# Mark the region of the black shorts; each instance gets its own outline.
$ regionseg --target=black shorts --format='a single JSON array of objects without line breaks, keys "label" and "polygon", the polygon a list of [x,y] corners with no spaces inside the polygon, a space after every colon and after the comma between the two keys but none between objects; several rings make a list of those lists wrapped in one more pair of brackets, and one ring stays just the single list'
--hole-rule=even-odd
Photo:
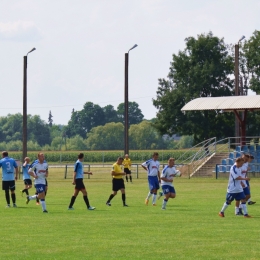
[{"label": "black shorts", "polygon": [[12,191],[16,190],[15,189],[15,181],[13,180],[11,181],[2,181],[2,190],[9,190],[10,189]]},{"label": "black shorts", "polygon": [[75,181],[76,186],[75,184],[75,189],[79,190],[83,190],[86,189],[84,183],[83,184],[83,179],[81,178],[77,179]]},{"label": "black shorts", "polygon": [[117,179],[113,178],[112,183],[112,189],[113,191],[117,191],[123,189],[125,189],[124,181],[123,178]]},{"label": "black shorts", "polygon": [[32,180],[30,179],[24,179],[24,184],[27,185],[32,185]]},{"label": "black shorts", "polygon": [[128,168],[124,168],[124,172],[127,174],[131,174],[131,172]]}]

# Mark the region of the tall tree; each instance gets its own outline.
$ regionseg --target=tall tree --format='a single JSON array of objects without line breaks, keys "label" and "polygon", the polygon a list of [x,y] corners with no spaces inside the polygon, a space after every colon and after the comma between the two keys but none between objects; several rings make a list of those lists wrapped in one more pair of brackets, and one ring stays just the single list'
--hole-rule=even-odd
[{"label": "tall tree", "polygon": [[104,123],[104,112],[100,106],[96,105],[91,102],[86,102],[82,110],[73,112],[69,121],[67,127],[65,127],[66,134],[70,137],[77,135],[79,135],[84,138],[86,138],[86,134],[94,127],[105,124]]},{"label": "tall tree", "polygon": [[[139,107],[138,103],[134,102],[128,102],[129,106],[128,107],[128,113],[129,125],[134,124],[138,124],[143,121],[144,116],[142,113],[142,112]],[[124,103],[120,103],[117,108],[117,113],[119,118],[121,122],[124,122],[124,116],[125,110]]]},{"label": "tall tree", "polygon": [[118,117],[117,112],[112,105],[108,105],[102,108],[104,113],[104,117],[105,119],[104,118],[105,123],[115,122],[119,122],[119,118]]},{"label": "tall tree", "polygon": [[220,137],[233,135],[234,127],[234,116],[230,113],[222,113],[218,111],[199,111],[182,113],[181,108],[192,99],[203,97],[230,96],[233,92],[233,81],[228,77],[233,73],[234,63],[232,58],[229,54],[228,48],[223,39],[216,37],[211,33],[198,35],[197,38],[191,37],[185,39],[186,46],[184,50],[179,52],[177,55],[173,54],[173,59],[171,63],[170,71],[167,79],[159,79],[159,86],[157,92],[157,97],[153,101],[154,106],[159,110],[154,125],[162,134],[168,133],[169,134],[178,133],[182,135],[193,135],[196,142],[212,136]]},{"label": "tall tree", "polygon": [[53,117],[51,111],[49,113],[48,122],[50,127],[52,127],[53,120],[52,117]]}]

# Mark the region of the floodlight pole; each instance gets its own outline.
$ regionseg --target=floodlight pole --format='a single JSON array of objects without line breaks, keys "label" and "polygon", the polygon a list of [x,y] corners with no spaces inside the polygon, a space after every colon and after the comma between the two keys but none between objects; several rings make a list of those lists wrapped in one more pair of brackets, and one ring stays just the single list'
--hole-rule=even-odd
[{"label": "floodlight pole", "polygon": [[27,57],[29,53],[37,49],[33,48],[32,50],[28,52],[26,56],[23,57],[23,155],[22,162],[24,159],[27,155]]},{"label": "floodlight pole", "polygon": [[124,88],[125,92],[124,99],[124,124],[124,154],[129,154],[129,136],[128,132],[129,126],[129,118],[128,107],[129,109],[128,100],[128,76],[129,58],[129,51],[137,47],[139,45],[135,44],[126,54],[125,52],[125,84]]}]

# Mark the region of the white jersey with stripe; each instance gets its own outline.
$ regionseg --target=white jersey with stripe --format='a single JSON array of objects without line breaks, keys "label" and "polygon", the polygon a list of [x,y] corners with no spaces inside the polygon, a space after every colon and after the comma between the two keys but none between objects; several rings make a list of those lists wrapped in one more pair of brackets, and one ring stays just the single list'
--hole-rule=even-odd
[{"label": "white jersey with stripe", "polygon": [[[248,162],[247,162],[243,164],[241,168],[242,176],[243,177],[245,177],[243,178],[247,177],[248,166]],[[247,187],[247,185],[246,180],[241,180],[241,181],[245,186],[243,188]]]},{"label": "white jersey with stripe", "polygon": [[[176,173],[176,169],[173,165],[173,167],[169,167],[169,165],[165,166],[161,174],[161,178],[165,178],[173,180],[173,176],[174,177]],[[161,183],[162,187],[164,185],[168,185],[173,187],[173,182],[167,182],[161,179]]]},{"label": "white jersey with stripe", "polygon": [[46,175],[46,174],[48,171],[48,164],[44,161],[43,163],[37,162],[32,165],[32,168],[29,169],[29,172],[34,172],[34,173],[37,177],[34,182],[36,183],[34,184],[44,184],[45,186],[46,182],[46,179],[45,181]]},{"label": "white jersey with stripe", "polygon": [[158,176],[158,175],[160,164],[158,161],[153,161],[155,160],[151,159],[147,161],[142,164],[143,166],[147,167],[148,171],[147,172],[148,176]]},{"label": "white jersey with stripe", "polygon": [[242,168],[237,168],[237,166],[235,164],[231,167],[230,172],[228,185],[227,192],[230,193],[238,193],[243,192],[243,189],[241,185],[241,180],[237,180],[238,177],[243,177],[242,174]]}]

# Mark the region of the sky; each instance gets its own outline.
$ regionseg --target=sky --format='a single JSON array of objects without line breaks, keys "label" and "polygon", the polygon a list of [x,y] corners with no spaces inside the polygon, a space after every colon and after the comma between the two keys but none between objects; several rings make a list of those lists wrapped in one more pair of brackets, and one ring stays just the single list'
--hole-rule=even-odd
[{"label": "sky", "polygon": [[157,111],[152,102],[158,88],[158,79],[167,77],[172,56],[185,48],[185,38],[212,31],[214,35],[220,38],[224,38],[225,43],[237,43],[240,37],[244,34],[248,40],[255,30],[260,30],[260,0],[129,0],[11,0],[2,0],[0,4],[0,85],[1,90],[0,105],[0,116],[7,116],[8,114],[23,113],[23,58],[34,46],[36,50],[28,55],[27,80],[27,113],[33,115],[38,115],[47,123],[50,110],[53,116],[53,123],[66,125],[70,119],[72,110],[82,110],[85,103],[90,101],[101,106],[112,105],[116,109],[119,104],[124,102],[124,70],[125,54],[135,43],[139,46],[129,52],[129,101],[134,101],[138,103],[145,119],[151,119],[155,117]]}]

